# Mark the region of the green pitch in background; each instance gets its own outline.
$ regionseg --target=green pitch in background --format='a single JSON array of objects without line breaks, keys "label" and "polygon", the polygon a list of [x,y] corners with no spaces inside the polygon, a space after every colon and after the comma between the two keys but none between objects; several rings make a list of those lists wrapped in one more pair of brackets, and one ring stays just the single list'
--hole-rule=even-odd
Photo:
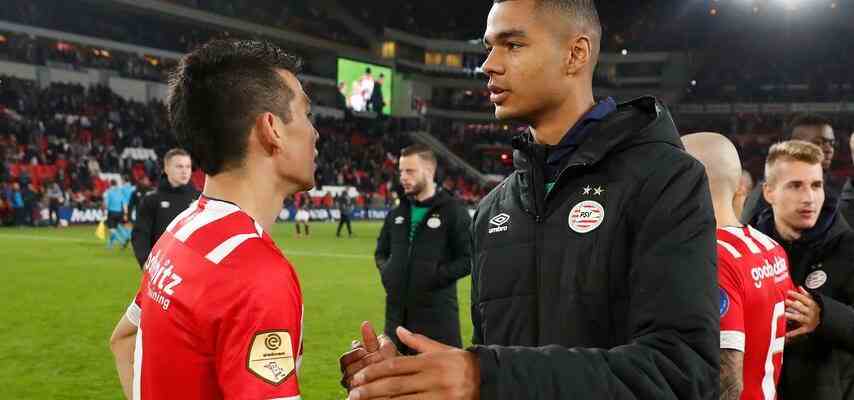
[{"label": "green pitch in background", "polygon": [[[0,292],[2,299],[0,310],[0,383],[2,399],[64,399],[113,400],[122,398],[108,341],[113,328],[136,292],[141,275],[131,249],[109,251],[94,236],[94,225],[63,229],[0,229]],[[305,353],[299,377],[303,398],[314,400],[341,399],[347,397],[339,385],[338,358],[357,336],[361,321],[370,320],[378,330],[383,326],[385,296],[373,259],[373,252],[380,226],[379,222],[354,223],[354,239],[336,239],[334,223],[311,223],[311,238],[296,238],[293,224],[278,224],[273,231],[273,238],[296,267],[301,281],[305,304]],[[470,278],[460,280],[460,314],[464,340],[467,344],[471,339],[470,305]]]}]

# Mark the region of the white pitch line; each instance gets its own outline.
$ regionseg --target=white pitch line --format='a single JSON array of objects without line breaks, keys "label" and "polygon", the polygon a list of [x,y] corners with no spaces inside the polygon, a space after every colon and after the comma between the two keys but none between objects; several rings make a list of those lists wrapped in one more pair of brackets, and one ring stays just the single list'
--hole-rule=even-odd
[{"label": "white pitch line", "polygon": [[[40,236],[36,235],[18,234],[0,234],[0,239],[4,238],[46,241],[55,241],[81,243],[100,243],[95,239],[90,240],[84,239]],[[296,251],[289,251],[283,249],[283,253],[287,256],[291,255],[294,256],[320,257],[335,258],[362,259],[369,259],[374,258],[370,255],[356,254],[345,254],[318,252]]]}]

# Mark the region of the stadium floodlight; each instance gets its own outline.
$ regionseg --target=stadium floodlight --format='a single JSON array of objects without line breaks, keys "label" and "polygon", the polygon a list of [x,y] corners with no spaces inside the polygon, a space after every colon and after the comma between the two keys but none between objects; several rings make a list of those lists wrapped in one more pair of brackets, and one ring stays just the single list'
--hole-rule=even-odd
[{"label": "stadium floodlight", "polygon": [[623,56],[627,56],[628,54],[628,50],[626,49],[622,49],[621,53]]},{"label": "stadium floodlight", "polygon": [[791,11],[793,10],[797,10],[804,2],[805,4],[805,0],[778,0],[786,9]]}]

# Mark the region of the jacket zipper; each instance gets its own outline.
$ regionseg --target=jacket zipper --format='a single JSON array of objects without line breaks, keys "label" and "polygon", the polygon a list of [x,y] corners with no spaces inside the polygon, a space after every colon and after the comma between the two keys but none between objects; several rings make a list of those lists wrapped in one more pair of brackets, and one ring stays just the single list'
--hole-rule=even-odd
[{"label": "jacket zipper", "polygon": [[[410,235],[407,235],[408,241],[408,253],[405,272],[405,282],[403,303],[403,316],[402,320],[404,324],[407,322],[410,297],[410,290],[412,270],[412,251],[415,240],[428,219],[430,214],[434,212],[439,206],[435,203],[427,212],[424,219],[416,226],[414,234]],[[409,217],[407,217],[407,221],[411,224],[412,205],[410,204],[408,212],[409,212]]]}]

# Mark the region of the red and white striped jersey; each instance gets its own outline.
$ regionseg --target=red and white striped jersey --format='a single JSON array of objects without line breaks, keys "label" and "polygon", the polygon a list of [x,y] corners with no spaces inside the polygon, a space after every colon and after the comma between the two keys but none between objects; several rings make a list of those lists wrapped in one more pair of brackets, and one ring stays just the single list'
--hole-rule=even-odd
[{"label": "red and white striped jersey", "polygon": [[752,227],[725,227],[717,231],[718,270],[720,290],[720,348],[744,351],[743,376],[744,389],[740,399],[772,400],[776,398],[776,388],[782,365],[786,331],[785,306],[786,292],[795,288],[789,276],[787,255],[782,247],[773,240]]},{"label": "red and white striped jersey", "polygon": [[269,236],[252,218],[232,203],[207,198],[203,196],[173,221],[154,247],[146,263],[139,292],[127,312],[128,318],[138,325],[134,365],[133,400],[194,399],[300,399],[297,376],[302,352],[302,329],[303,307],[301,291],[296,273]]}]

